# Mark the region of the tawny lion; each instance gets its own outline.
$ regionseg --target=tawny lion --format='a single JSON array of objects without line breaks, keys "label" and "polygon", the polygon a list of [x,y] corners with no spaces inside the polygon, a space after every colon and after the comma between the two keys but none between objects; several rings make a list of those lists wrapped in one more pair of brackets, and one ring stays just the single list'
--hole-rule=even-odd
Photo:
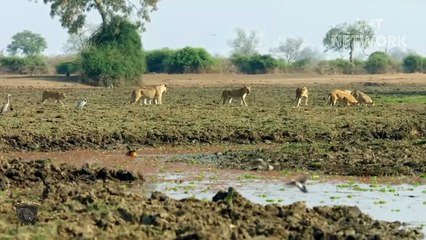
[{"label": "tawny lion", "polygon": [[305,106],[307,105],[308,99],[308,88],[304,86],[296,89],[296,95],[294,101],[295,103],[297,100],[297,107],[300,106],[303,97],[304,99],[305,97]]},{"label": "tawny lion", "polygon": [[375,106],[373,101],[368,95],[363,92],[355,90],[355,91],[352,92],[352,94],[357,100],[360,104],[369,105]]},{"label": "tawny lion", "polygon": [[336,89],[337,90],[332,90],[328,95],[327,102],[326,104],[328,105],[335,106],[338,100],[345,103],[347,106],[351,105],[355,105],[359,102],[355,99],[356,98],[344,90],[340,90]]},{"label": "tawny lion", "polygon": [[139,100],[143,99],[143,104],[148,105],[147,100],[148,98],[150,102],[149,104],[151,104],[152,99],[154,99],[154,103],[157,104],[162,104],[162,97],[163,93],[167,92],[167,85],[163,84],[164,85],[152,86],[147,86],[142,88],[134,89],[131,94],[131,99],[130,103],[136,104]]},{"label": "tawny lion", "polygon": [[42,104],[43,104],[49,99],[54,99],[56,104],[59,101],[63,107],[63,105],[64,105],[62,101],[63,100],[66,98],[66,94],[62,92],[54,91],[43,91],[42,98]]},{"label": "tawny lion", "polygon": [[222,95],[222,102],[224,105],[227,101],[229,105],[230,104],[232,103],[232,99],[235,98],[241,98],[241,105],[243,105],[248,106],[245,99],[248,94],[250,93],[251,89],[251,87],[249,86],[245,86],[239,89],[229,89],[223,90]]}]

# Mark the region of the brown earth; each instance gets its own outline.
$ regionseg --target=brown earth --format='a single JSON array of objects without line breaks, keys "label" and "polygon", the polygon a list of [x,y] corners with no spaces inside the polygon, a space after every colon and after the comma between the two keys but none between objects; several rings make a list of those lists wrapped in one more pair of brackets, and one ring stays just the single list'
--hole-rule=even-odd
[{"label": "brown earth", "polygon": [[[423,235],[419,230],[405,228],[400,222],[377,221],[362,213],[357,207],[341,206],[307,208],[303,201],[286,206],[273,204],[264,206],[252,203],[244,198],[231,188],[226,191],[218,192],[211,201],[192,199],[174,200],[156,191],[148,198],[128,190],[143,182],[143,178],[133,173],[121,170],[115,171],[88,165],[78,168],[65,165],[54,165],[47,161],[35,161],[27,162],[15,160],[0,161],[0,186],[3,194],[0,195],[0,212],[3,216],[0,220],[0,238],[7,239],[16,237],[30,239],[74,238],[85,239],[217,239],[422,239]],[[37,206],[38,214],[35,225],[17,227],[18,221],[14,207],[24,203]]]},{"label": "brown earth", "polygon": [[[164,83],[172,86],[187,87],[205,87],[228,86],[239,86],[244,84],[253,85],[292,85],[315,84],[349,84],[353,83],[378,84],[426,84],[426,76],[423,74],[389,74],[367,75],[329,75],[307,74],[273,74],[255,75],[233,74],[147,74],[143,76],[144,84],[150,85]],[[15,88],[19,87],[38,88],[95,88],[83,84],[77,83],[79,76],[73,76],[68,78],[61,75],[47,76],[33,76],[11,75],[0,75],[0,88]]]}]

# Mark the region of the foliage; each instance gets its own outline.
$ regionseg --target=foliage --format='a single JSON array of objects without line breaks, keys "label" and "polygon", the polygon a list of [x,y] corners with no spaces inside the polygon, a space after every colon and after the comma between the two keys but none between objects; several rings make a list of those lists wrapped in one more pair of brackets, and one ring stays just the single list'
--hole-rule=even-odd
[{"label": "foliage", "polygon": [[174,52],[166,59],[167,69],[167,73],[202,73],[207,71],[213,67],[215,63],[213,58],[206,50],[201,48],[197,48],[185,47],[185,48],[178,50]]},{"label": "foliage", "polygon": [[81,64],[84,75],[89,79],[83,79],[84,82],[108,86],[119,83],[123,80],[130,81],[138,80],[145,71],[145,58],[143,54],[141,41],[137,30],[137,26],[119,17],[115,17],[109,24],[100,27],[89,40],[90,46],[82,51],[81,56]]},{"label": "foliage", "polygon": [[58,16],[63,27],[67,29],[70,34],[77,33],[84,25],[86,21],[86,17],[89,12],[95,10],[101,15],[103,25],[107,25],[114,17],[119,16],[124,18],[128,18],[133,16],[137,17],[136,25],[143,28],[143,21],[150,21],[149,12],[157,9],[158,0],[139,0],[135,1],[119,0],[105,0],[101,1],[97,0],[75,0],[71,1],[55,0],[42,0],[46,4],[50,4],[51,9],[50,14],[53,17]]},{"label": "foliage", "polygon": [[88,41],[91,35],[95,32],[98,27],[99,26],[97,26],[93,24],[86,24],[85,26],[78,30],[78,32],[70,34],[66,42],[63,47],[63,48],[66,53],[77,53],[81,52],[84,48],[88,46]]},{"label": "foliage", "polygon": [[232,53],[237,55],[246,56],[250,56],[256,54],[260,43],[260,40],[256,32],[252,31],[250,33],[246,33],[246,31],[242,29],[238,28],[237,30],[236,28],[236,38],[230,41],[229,44],[232,48]]},{"label": "foliage", "polygon": [[38,55],[42,52],[47,48],[47,44],[45,39],[39,34],[33,33],[31,31],[25,30],[23,31],[18,33],[13,36],[12,37],[12,41],[7,47],[7,51],[13,55],[15,55],[19,53],[21,53],[28,56]]},{"label": "foliage", "polygon": [[167,71],[167,63],[168,59],[174,52],[175,51],[166,48],[164,49],[154,50],[146,52],[145,55],[146,59],[147,71],[151,73],[166,73]]},{"label": "foliage", "polygon": [[48,70],[48,65],[46,60],[45,57],[39,56],[27,56],[26,59],[26,72],[31,75],[35,74],[39,74],[46,73]]},{"label": "foliage", "polygon": [[418,72],[422,72],[423,64],[423,59],[421,56],[413,54],[410,55],[404,58],[403,63],[404,71],[410,73]]},{"label": "foliage", "polygon": [[77,73],[81,71],[81,66],[79,61],[68,61],[66,62],[62,62],[57,65],[56,66],[56,73],[59,74],[73,74]]},{"label": "foliage", "polygon": [[318,73],[323,74],[349,74],[353,73],[353,68],[348,60],[340,59],[336,59],[332,60],[323,60],[318,63],[317,68],[316,68]]},{"label": "foliage", "polygon": [[18,74],[37,74],[46,73],[48,70],[47,62],[45,58],[40,56],[32,56],[22,57],[13,56],[9,57],[0,57],[0,66],[1,72],[11,73]]},{"label": "foliage", "polygon": [[276,54],[281,55],[286,59],[288,63],[290,63],[294,62],[297,58],[301,50],[301,47],[304,41],[300,38],[287,38],[284,42],[280,42],[277,48],[271,50]]},{"label": "foliage", "polygon": [[262,74],[266,73],[271,72],[278,66],[277,60],[275,59],[270,55],[264,55],[256,54],[252,56],[250,56],[234,54],[231,58],[232,63],[237,67],[240,72],[250,74]]},{"label": "foliage", "polygon": [[356,21],[355,23],[351,24],[344,23],[331,28],[326,34],[323,40],[323,43],[327,50],[339,51],[349,50],[349,61],[353,63],[353,55],[354,51],[357,46],[364,50],[370,46],[373,42],[375,34],[373,28],[364,21]]},{"label": "foliage", "polygon": [[378,51],[371,54],[365,64],[365,68],[368,73],[373,74],[387,73],[392,67],[392,64],[390,56],[387,53]]}]

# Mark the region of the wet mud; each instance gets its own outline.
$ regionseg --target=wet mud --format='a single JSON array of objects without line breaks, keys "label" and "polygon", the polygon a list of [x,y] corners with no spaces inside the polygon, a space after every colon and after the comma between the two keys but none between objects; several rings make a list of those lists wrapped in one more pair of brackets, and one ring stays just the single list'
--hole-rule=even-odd
[{"label": "wet mud", "polygon": [[[220,191],[210,200],[204,201],[191,198],[179,200],[172,199],[160,192],[154,192],[148,197],[128,190],[138,185],[143,188],[144,179],[141,175],[125,170],[115,170],[97,167],[89,164],[79,167],[70,166],[63,164],[57,165],[45,160],[32,161],[12,160],[1,160],[0,165],[1,192],[0,211],[3,216],[0,220],[0,238],[43,239],[59,238],[102,239],[253,239],[422,239],[423,235],[419,230],[404,227],[404,223],[377,221],[362,213],[357,207],[339,206],[309,208],[302,201],[285,206],[274,204],[264,206],[250,202],[238,193],[238,189]],[[18,220],[13,205],[30,202],[37,205],[39,210],[36,223],[32,225],[18,226]]]}]

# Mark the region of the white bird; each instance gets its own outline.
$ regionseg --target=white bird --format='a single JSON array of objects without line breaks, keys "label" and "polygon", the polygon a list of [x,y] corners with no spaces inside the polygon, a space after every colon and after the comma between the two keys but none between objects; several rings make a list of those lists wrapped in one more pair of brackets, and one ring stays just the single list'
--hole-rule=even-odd
[{"label": "white bird", "polygon": [[79,110],[83,109],[83,107],[87,104],[87,100],[85,97],[84,99],[80,99],[78,103],[77,104],[75,109]]},{"label": "white bird", "polygon": [[294,185],[299,188],[299,190],[305,193],[307,193],[308,192],[306,188],[305,183],[307,181],[308,177],[305,175],[301,175],[293,179],[289,182],[288,181],[287,185]]},{"label": "white bird", "polygon": [[7,97],[7,101],[2,107],[0,113],[4,113],[7,112],[10,104],[10,96],[12,96],[12,94],[8,94]]}]

